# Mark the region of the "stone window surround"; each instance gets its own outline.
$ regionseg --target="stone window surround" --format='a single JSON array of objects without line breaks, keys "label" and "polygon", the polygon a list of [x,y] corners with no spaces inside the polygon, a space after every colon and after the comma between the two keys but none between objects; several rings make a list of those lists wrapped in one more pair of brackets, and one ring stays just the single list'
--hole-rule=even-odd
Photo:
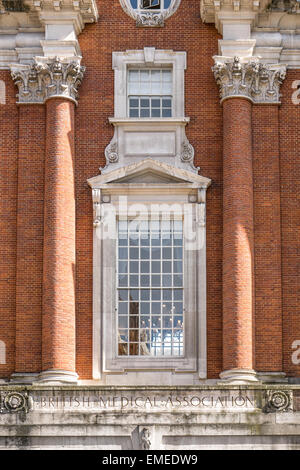
[{"label": "stone window surround", "polygon": [[[146,158],[146,161],[91,178],[88,182],[92,188],[94,209],[93,264],[93,379],[103,381],[106,374],[116,374],[120,381],[120,375],[125,374],[129,384],[130,378],[128,371],[140,370],[140,380],[143,380],[143,372],[159,370],[172,375],[185,372],[186,380],[192,382],[192,376],[202,379],[207,379],[206,322],[206,224],[205,220],[206,204],[206,190],[210,183],[208,179]],[[127,195],[129,204],[142,202],[148,205],[166,203],[188,205],[194,211],[193,228],[197,236],[197,256],[194,250],[185,250],[184,268],[185,310],[186,314],[185,335],[186,354],[183,358],[139,357],[120,357],[114,349],[116,329],[116,315],[117,309],[115,292],[116,288],[116,239],[102,239],[101,233],[103,226],[101,222],[104,218],[104,214],[110,214],[110,224],[116,229],[118,213],[118,197]],[[118,179],[124,178],[131,171],[131,167],[144,166],[149,166],[150,173],[160,167],[170,167],[173,175],[187,175],[192,177],[193,181],[166,183],[161,182],[154,184],[148,182],[145,189],[145,183],[126,183],[111,180],[112,173],[118,175]],[[153,377],[153,384],[160,380],[162,375],[158,374],[160,378]],[[105,278],[105,286],[101,283]]]},{"label": "stone window surround", "polygon": [[112,61],[115,74],[115,103],[114,110],[115,118],[127,118],[127,91],[128,69],[136,67],[139,68],[172,68],[173,82],[173,117],[184,117],[184,72],[186,69],[186,52],[179,52],[171,50],[157,50],[152,47],[146,47],[142,50],[136,50],[121,52],[113,52],[113,57]]},{"label": "stone window surround", "polygon": [[[185,128],[190,119],[185,117],[184,100],[184,77],[187,59],[185,51],[157,50],[153,47],[146,47],[142,50],[132,50],[121,52],[113,52],[112,65],[115,72],[114,100],[114,116],[108,120],[115,127],[114,135],[111,141],[107,146],[105,151],[106,161],[106,167],[101,169],[103,173],[126,165],[130,156],[131,163],[134,159],[138,161],[149,156],[193,172],[198,172],[194,165],[194,150],[186,137]],[[172,87],[173,91],[172,106],[172,118],[127,118],[128,98],[128,70],[131,68],[172,68]],[[136,148],[133,154],[124,144],[129,136],[140,135],[140,149]],[[158,139],[162,139],[167,136],[168,143],[164,142],[167,148],[161,149],[157,148]],[[153,145],[149,143],[150,132]],[[144,142],[148,142],[145,148]]]}]

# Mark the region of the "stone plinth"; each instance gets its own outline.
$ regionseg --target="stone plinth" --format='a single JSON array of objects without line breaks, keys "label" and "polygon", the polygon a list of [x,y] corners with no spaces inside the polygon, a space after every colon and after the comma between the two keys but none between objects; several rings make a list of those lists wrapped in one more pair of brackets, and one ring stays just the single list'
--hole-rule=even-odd
[{"label": "stone plinth", "polygon": [[0,391],[1,396],[0,409],[0,448],[23,449],[66,449],[129,450],[134,449],[171,450],[222,449],[300,449],[300,425],[299,386],[271,386],[267,387],[251,385],[242,387],[232,386],[168,387],[118,387],[76,386],[51,387],[47,386],[15,387],[1,386]]}]

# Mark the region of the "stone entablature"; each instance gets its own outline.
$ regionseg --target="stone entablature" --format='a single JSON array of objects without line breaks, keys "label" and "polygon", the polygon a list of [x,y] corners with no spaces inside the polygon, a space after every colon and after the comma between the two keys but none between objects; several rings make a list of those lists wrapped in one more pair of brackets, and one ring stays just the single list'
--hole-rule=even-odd
[{"label": "stone entablature", "polygon": [[95,0],[86,0],[82,1],[78,0],[27,0],[26,2],[31,11],[37,11],[41,15],[46,12],[61,12],[62,14],[61,18],[68,17],[70,12],[76,12],[80,14],[80,20],[82,24],[95,22],[98,18],[98,14],[97,5]]},{"label": "stone entablature", "polygon": [[245,57],[260,57],[261,61],[269,64],[276,63],[285,64],[290,68],[300,68],[300,42],[299,35],[300,25],[299,4],[295,1],[285,2],[274,1],[272,6],[270,0],[230,0],[226,2],[218,0],[200,0],[201,20],[206,23],[214,23],[218,31],[223,37],[219,42],[219,54],[228,57],[240,56]]},{"label": "stone entablature", "polygon": [[267,103],[276,104],[280,103],[280,86],[284,81],[286,74],[286,67],[278,64],[272,65],[267,65],[260,63],[258,59],[243,60],[238,57],[229,58],[214,56],[215,64],[212,69],[216,80],[220,88],[220,94],[221,102],[228,98],[241,97],[249,99],[252,103],[259,104]]},{"label": "stone entablature", "polygon": [[87,0],[83,1],[75,0],[54,1],[52,0],[28,0],[26,3],[28,11],[19,12],[15,11],[4,11],[0,16],[0,69],[9,69],[11,63],[31,64],[36,56],[60,56],[69,57],[81,55],[79,44],[77,38],[84,28],[85,24],[97,21],[98,17],[98,13],[95,0]]},{"label": "stone entablature", "polygon": [[235,22],[243,23],[247,21],[253,22],[255,19],[259,11],[263,11],[267,6],[270,0],[230,0],[226,2],[219,0],[200,0],[200,8],[201,18],[204,23],[215,23],[218,30],[222,35],[223,21],[221,20],[230,20],[235,18]]},{"label": "stone entablature", "polygon": [[42,104],[48,99],[58,97],[68,99],[77,103],[78,89],[82,81],[85,69],[80,63],[80,58],[75,57],[71,60],[58,58],[58,57],[51,59],[43,57],[37,57],[33,65],[29,66],[16,65],[12,67],[11,74],[13,79],[19,90],[18,97],[18,104]]}]

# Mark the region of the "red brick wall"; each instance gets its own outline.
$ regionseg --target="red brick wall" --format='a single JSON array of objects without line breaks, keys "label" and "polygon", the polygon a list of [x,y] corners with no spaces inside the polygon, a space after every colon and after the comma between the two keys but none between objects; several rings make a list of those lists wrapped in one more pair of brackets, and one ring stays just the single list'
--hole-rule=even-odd
[{"label": "red brick wall", "polygon": [[281,232],[280,209],[280,174],[278,105],[255,105],[252,113],[253,137],[253,162],[254,184],[255,260],[255,289],[256,357],[255,365],[258,371],[282,371],[282,308],[281,275]]},{"label": "red brick wall", "polygon": [[300,70],[290,70],[282,88],[282,104],[279,111],[280,127],[280,170],[281,192],[282,259],[283,331],[284,371],[291,376],[300,376],[300,365],[293,364],[291,358],[293,352],[292,345],[295,340],[300,341],[300,160],[300,104],[296,105],[292,101],[292,95],[295,91],[292,86],[294,80],[300,80]]},{"label": "red brick wall", "polygon": [[17,225],[17,268],[16,291],[16,372],[37,372],[41,370],[42,296],[43,256],[43,238],[44,232],[43,228],[44,210],[44,165],[45,143],[45,107],[41,105],[21,105],[19,109],[19,144],[18,167],[18,202]]},{"label": "red brick wall", "polygon": [[1,264],[0,277],[0,339],[6,343],[7,354],[6,365],[0,365],[0,377],[2,378],[7,376],[14,371],[15,361],[15,297],[16,275],[16,222],[17,200],[17,167],[18,145],[18,112],[15,102],[15,88],[8,71],[0,71],[0,80],[6,81],[6,104],[0,104],[0,192],[1,196],[0,203],[0,260]]},{"label": "red brick wall", "polygon": [[136,28],[134,20],[123,11],[118,0],[112,0],[108,2],[98,1],[100,19],[97,25],[87,25],[80,37],[80,45],[83,52],[83,62],[87,67],[86,75],[80,90],[79,106],[76,112],[76,150],[77,262],[76,268],[77,276],[77,370],[82,378],[90,378],[92,362],[92,212],[91,191],[85,183],[87,178],[97,175],[99,167],[105,165],[104,150],[112,138],[113,128],[108,122],[108,117],[114,114],[114,74],[112,68],[112,52],[153,46],[159,49],[173,49],[177,51],[187,51],[186,92],[186,115],[190,117],[191,121],[187,128],[187,134],[190,141],[195,148],[196,162],[201,168],[201,175],[212,178],[213,182],[212,186],[208,191],[207,215],[208,303],[208,371],[210,377],[217,377],[222,367],[222,328],[221,323],[222,299],[222,110],[219,104],[218,89],[210,69],[213,64],[212,56],[218,53],[217,42],[218,36],[214,25],[204,25],[200,19],[199,0],[183,0],[176,14],[167,20],[164,28]]}]

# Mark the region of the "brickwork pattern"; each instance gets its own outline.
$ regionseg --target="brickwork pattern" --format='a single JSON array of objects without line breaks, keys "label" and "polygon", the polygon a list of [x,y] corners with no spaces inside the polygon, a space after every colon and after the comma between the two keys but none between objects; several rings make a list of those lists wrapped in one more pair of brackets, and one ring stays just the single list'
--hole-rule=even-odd
[{"label": "brickwork pattern", "polygon": [[0,80],[4,81],[6,85],[6,104],[0,104],[0,192],[1,196],[0,205],[0,258],[1,262],[0,279],[0,340],[4,341],[6,345],[6,364],[0,364],[0,378],[4,378],[10,375],[14,371],[15,365],[15,329],[16,275],[16,239],[17,233],[16,226],[17,204],[17,168],[18,146],[18,110],[15,104],[16,99],[15,88],[8,71],[0,71]]},{"label": "brickwork pattern", "polygon": [[[293,82],[300,79],[300,70],[290,70],[282,88],[282,104],[279,111],[280,127],[280,172],[281,194],[282,238],[282,283],[283,339],[284,361],[284,371],[291,376],[300,376],[300,364],[293,364],[292,357],[294,350],[292,346],[295,341],[300,341],[300,166],[299,162],[300,150],[300,103],[293,102],[292,97],[296,90],[292,88]],[[298,101],[300,96],[298,92]]]},{"label": "brickwork pattern", "polygon": [[19,142],[18,169],[18,201],[17,224],[17,262],[16,295],[16,372],[37,372],[41,371],[42,295],[43,261],[43,229],[44,207],[44,166],[45,144],[45,107],[41,105],[21,105],[19,109]]},{"label": "brickwork pattern", "polygon": [[258,371],[283,371],[282,356],[282,314],[281,269],[281,228],[280,205],[280,170],[279,147],[279,116],[278,105],[258,105],[253,107],[252,115],[253,131],[253,162],[254,184],[254,226],[255,248],[255,330],[256,334],[255,353],[255,364]]}]

